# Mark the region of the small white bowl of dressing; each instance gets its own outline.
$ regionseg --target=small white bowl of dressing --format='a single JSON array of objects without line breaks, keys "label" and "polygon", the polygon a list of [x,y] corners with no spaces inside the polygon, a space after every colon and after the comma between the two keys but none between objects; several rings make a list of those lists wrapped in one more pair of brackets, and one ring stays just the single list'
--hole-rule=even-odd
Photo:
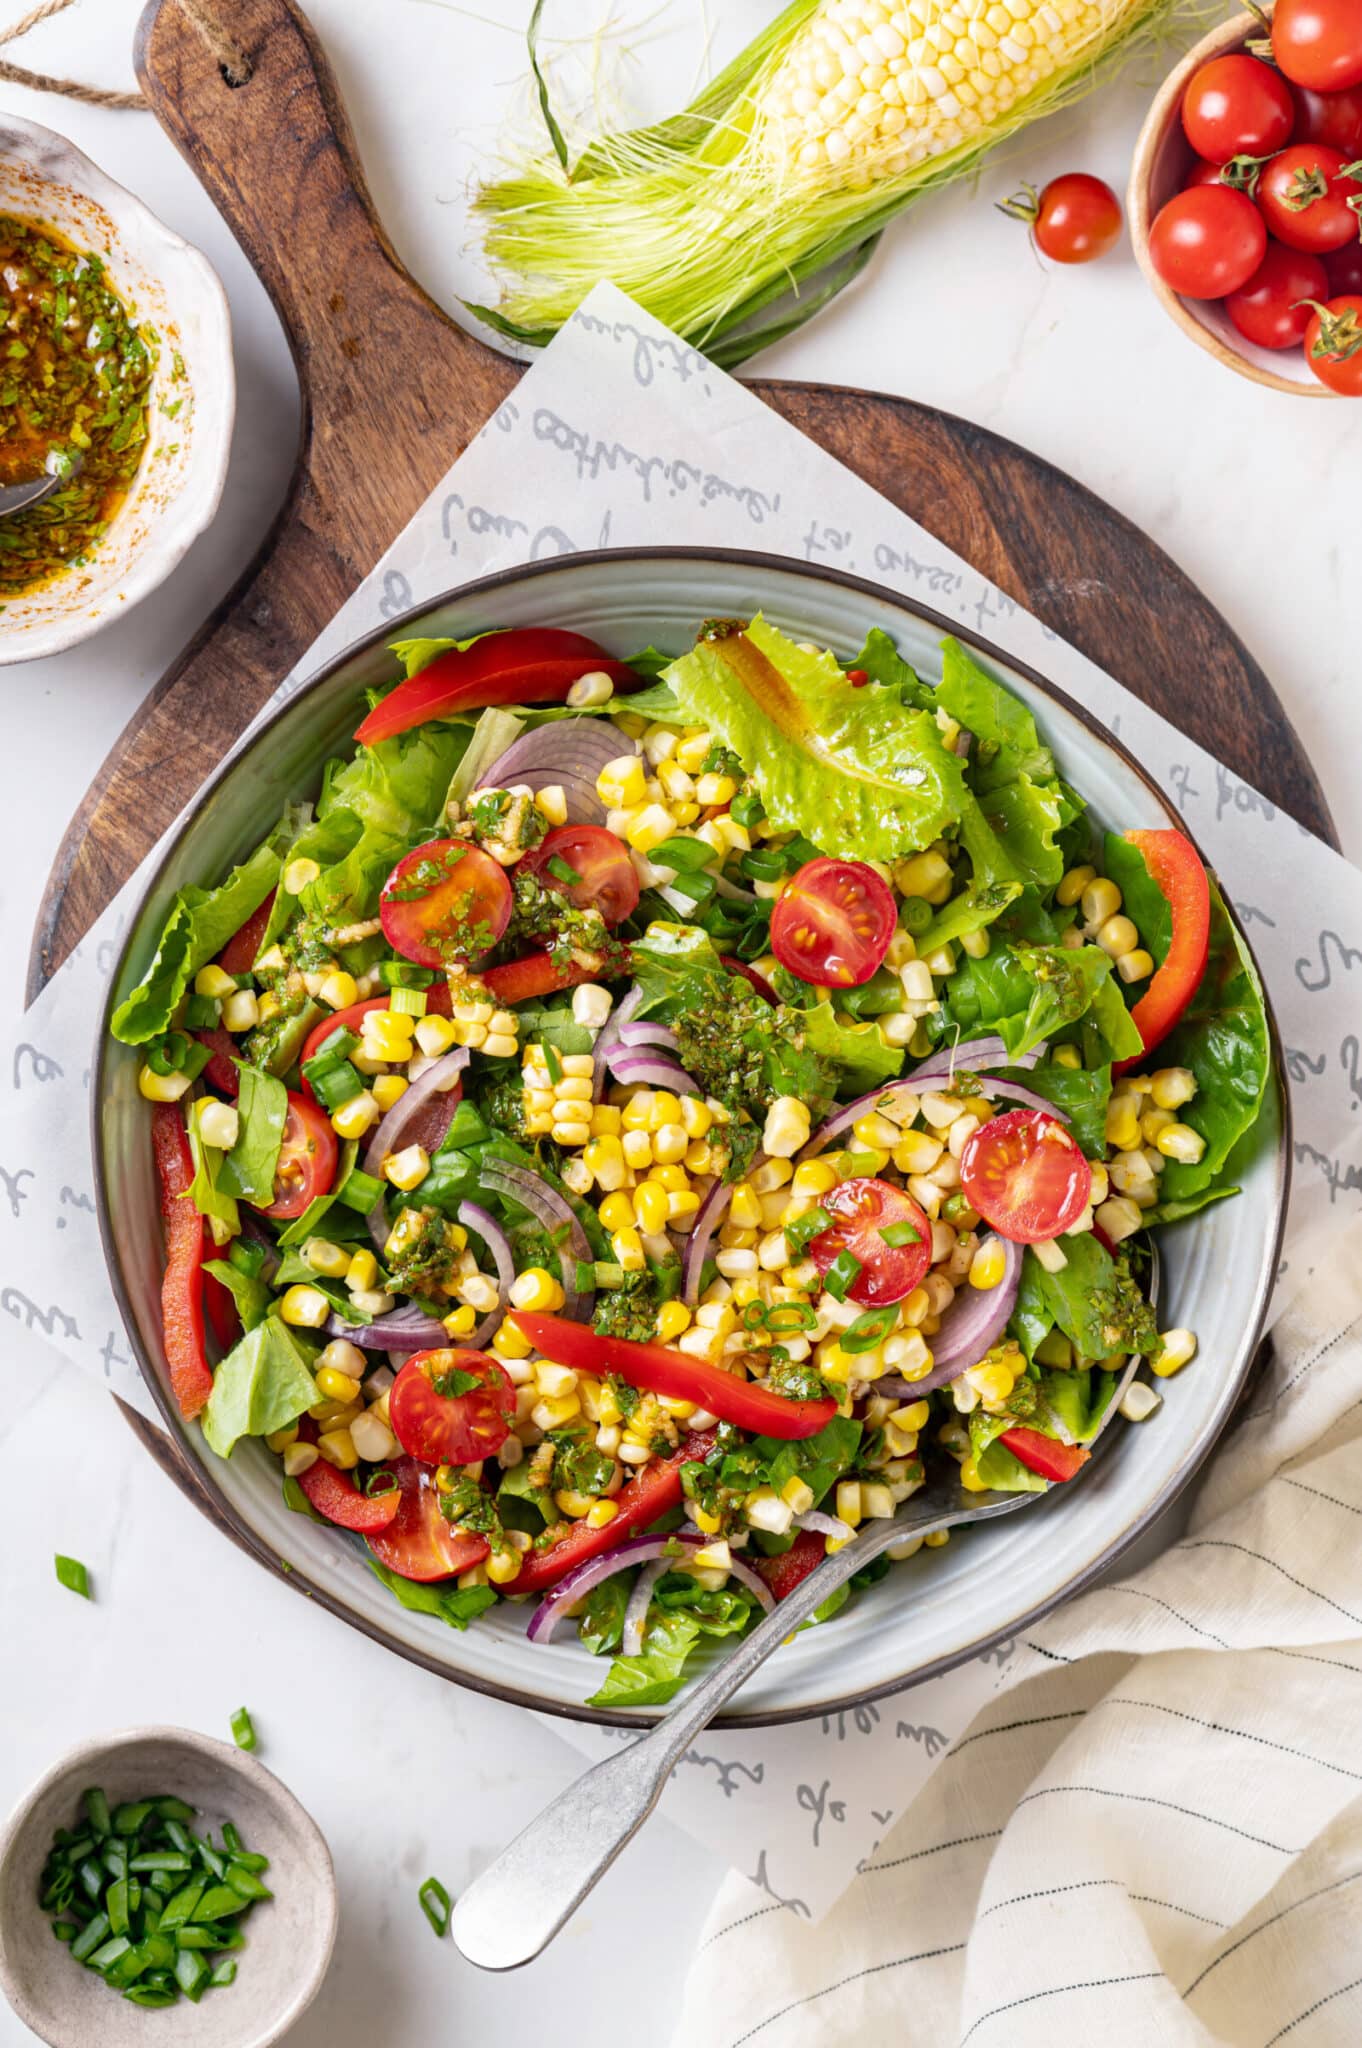
[{"label": "small white bowl of dressing", "polygon": [[[107,334],[79,318],[79,293],[47,290],[51,280],[23,260],[44,228],[61,255],[86,258],[80,276],[112,291],[123,322],[146,344],[146,364],[141,382],[112,425],[85,427],[91,443],[81,468],[88,487],[78,504],[59,493],[42,507],[0,523],[0,664],[32,659],[66,649],[122,615],[164,579],[211,520],[220,498],[228,461],[235,395],[228,307],[222,285],[206,259],[64,138],[36,123],[0,114],[0,222],[18,224],[7,236],[11,257],[0,261],[0,378],[16,380],[7,408],[12,459],[24,457],[14,442],[15,399],[35,390],[35,345],[61,368],[61,351],[85,350],[81,376],[107,345]],[[51,399],[52,440],[62,445],[68,408]],[[117,466],[108,457],[108,440],[121,424],[129,439]],[[129,474],[130,451],[140,450]]]}]

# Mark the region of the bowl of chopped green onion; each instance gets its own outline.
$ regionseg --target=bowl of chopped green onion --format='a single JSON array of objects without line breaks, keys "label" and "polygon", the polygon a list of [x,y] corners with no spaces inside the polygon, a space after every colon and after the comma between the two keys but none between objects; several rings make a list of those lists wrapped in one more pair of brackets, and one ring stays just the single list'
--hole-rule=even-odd
[{"label": "bowl of chopped green onion", "polygon": [[[152,1727],[93,1738],[60,1758],[21,1802],[0,1836],[0,1986],[23,2023],[52,2048],[135,2048],[157,2029],[178,2048],[264,2048],[280,2039],[311,2004],[328,1967],[337,1932],[337,1894],[330,1853],[314,1821],[281,1782],[243,1750],[186,1730]],[[176,2018],[168,2023],[149,2016],[174,2007]]]}]

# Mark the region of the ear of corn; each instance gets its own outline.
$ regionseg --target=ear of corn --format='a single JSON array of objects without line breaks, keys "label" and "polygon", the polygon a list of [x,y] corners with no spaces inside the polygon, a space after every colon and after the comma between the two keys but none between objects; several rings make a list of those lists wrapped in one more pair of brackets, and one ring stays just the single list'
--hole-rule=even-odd
[{"label": "ear of corn", "polygon": [[[796,0],[681,115],[652,127],[599,136],[569,169],[566,148],[532,158],[479,193],[488,253],[506,283],[499,309],[472,308],[517,339],[544,344],[598,281],[608,277],[713,359],[730,367],[809,318],[864,265],[886,221],[924,192],[971,169],[989,148],[1090,87],[1096,66],[1163,22],[1171,0]],[[796,298],[762,322],[756,316],[792,289]]]}]

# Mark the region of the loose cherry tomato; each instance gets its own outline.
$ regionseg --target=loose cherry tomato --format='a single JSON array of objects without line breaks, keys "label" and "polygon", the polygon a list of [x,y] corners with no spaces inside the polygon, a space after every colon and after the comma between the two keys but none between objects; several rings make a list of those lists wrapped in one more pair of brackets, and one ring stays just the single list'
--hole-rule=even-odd
[{"label": "loose cherry tomato", "polygon": [[311,1201],[329,1190],[335,1177],[338,1153],[337,1137],[324,1110],[313,1099],[289,1090],[288,1109],[274,1183],[274,1200],[262,1212],[274,1220],[289,1220],[302,1214]]},{"label": "loose cherry tomato", "polygon": [[389,1423],[405,1452],[424,1463],[464,1465],[494,1456],[508,1437],[516,1406],[515,1389],[500,1363],[480,1352],[443,1348],[413,1355],[400,1369],[389,1392]]},{"label": "loose cherry tomato", "polygon": [[1323,260],[1328,282],[1327,298],[1362,293],[1362,239],[1327,254]]},{"label": "loose cherry tomato", "polygon": [[1156,273],[1173,291],[1190,298],[1219,298],[1241,287],[1259,266],[1266,250],[1267,234],[1261,214],[1246,194],[1218,184],[1185,189],[1169,200],[1157,214],[1149,231],[1149,253]]},{"label": "loose cherry tomato", "polygon": [[790,1549],[773,1556],[765,1557],[752,1556],[751,1562],[758,1573],[766,1582],[777,1602],[782,1601],[823,1561],[827,1553],[825,1537],[809,1529],[798,1533]]},{"label": "loose cherry tomato", "polygon": [[539,846],[524,856],[519,868],[536,876],[543,886],[560,894],[577,910],[598,909],[606,924],[612,926],[632,914],[640,898],[639,882],[628,847],[613,832],[592,824],[571,824],[551,829]]},{"label": "loose cherry tomato", "polygon": [[970,1204],[999,1234],[1016,1243],[1033,1243],[1056,1237],[1071,1229],[1088,1207],[1092,1184],[1091,1168],[1074,1138],[1058,1119],[1041,1111],[1018,1109],[990,1119],[971,1135],[960,1158],[961,1186]]},{"label": "loose cherry tomato", "polygon": [[1294,138],[1297,142],[1321,143],[1339,150],[1351,161],[1362,154],[1362,87],[1322,94],[1296,85],[1292,89],[1296,107]]},{"label": "loose cherry tomato", "polygon": [[1274,59],[1289,80],[1320,93],[1337,92],[1362,83],[1362,0],[1278,0],[1272,18],[1271,40]]},{"label": "loose cherry tomato", "polygon": [[1362,397],[1362,294],[1349,294],[1334,298],[1313,314],[1305,341],[1306,360],[1317,378],[1332,390],[1344,396]]},{"label": "loose cherry tomato", "polygon": [[[397,1516],[401,1503],[401,1493],[398,1487],[371,1495],[361,1492],[351,1476],[338,1470],[319,1457],[297,1480],[312,1509],[335,1525],[366,1534],[376,1533],[389,1527]],[[315,1422],[305,1415],[298,1426],[301,1441],[315,1444],[319,1432]]]},{"label": "loose cherry tomato", "polygon": [[378,908],[385,936],[396,952],[418,964],[433,968],[467,964],[490,951],[506,930],[513,907],[512,889],[503,869],[483,850],[464,840],[450,838],[430,841],[405,856],[385,881]]},{"label": "loose cherry tomato", "polygon": [[1183,189],[1189,190],[1209,186],[1221,186],[1221,165],[1198,159],[1184,180]]},{"label": "loose cherry tomato", "polygon": [[771,948],[779,963],[793,974],[817,986],[853,986],[869,981],[885,957],[898,919],[893,895],[883,879],[864,862],[819,857],[802,865],[776,903],[771,920]]},{"label": "loose cherry tomato", "polygon": [[1205,968],[1209,949],[1210,907],[1209,885],[1204,867],[1191,841],[1174,829],[1131,830],[1125,836],[1139,851],[1153,880],[1169,903],[1172,929],[1169,946],[1164,958],[1130,1015],[1143,1040],[1141,1053],[1115,1065],[1117,1075],[1137,1065],[1173,1030],[1190,1004]]},{"label": "loose cherry tomato", "polygon": [[1281,151],[1264,168],[1257,187],[1257,205],[1272,234],[1291,247],[1317,255],[1359,239],[1359,214],[1352,202],[1362,200],[1362,174],[1338,150],[1319,143],[1293,145]]},{"label": "loose cherry tomato", "polygon": [[398,1483],[399,1499],[393,1518],[385,1528],[367,1534],[368,1546],[379,1562],[401,1577],[424,1583],[447,1579],[470,1569],[488,1557],[490,1547],[483,1537],[455,1529],[441,1513],[432,1468],[410,1457],[401,1457],[388,1466]]},{"label": "loose cherry tomato", "polygon": [[1029,185],[1004,204],[1003,211],[1030,224],[1037,249],[1052,260],[1067,265],[1086,263],[1104,254],[1119,238],[1122,222],[1119,200],[1109,186],[1091,174],[1069,172],[1050,181],[1039,194]]},{"label": "loose cherry tomato", "polygon": [[1071,1446],[1035,1430],[1019,1427],[1002,1432],[1001,1440],[1027,1469],[1052,1482],[1063,1482],[1073,1477],[1091,1455],[1088,1449],[1075,1445]]},{"label": "loose cherry tomato", "polygon": [[1300,344],[1311,319],[1310,307],[1299,303],[1304,300],[1320,300],[1328,290],[1325,269],[1320,259],[1270,240],[1263,262],[1247,283],[1224,300],[1226,314],[1238,330],[1249,340],[1262,348],[1281,349]]},{"label": "loose cherry tomato", "polygon": [[429,720],[444,718],[469,707],[564,701],[573,682],[594,670],[604,670],[620,690],[637,686],[642,678],[625,663],[613,660],[596,642],[576,633],[550,628],[529,628],[487,633],[465,649],[449,649],[394,689],[368,714],[354,735],[359,744],[372,745]]},{"label": "loose cherry tomato", "polygon": [[1266,156],[1283,147],[1291,137],[1296,112],[1290,88],[1281,73],[1247,53],[1239,52],[1221,56],[1199,67],[1185,90],[1182,106],[1182,122],[1187,138],[1199,156],[1220,165],[1239,155]]},{"label": "loose cherry tomato", "polygon": [[866,1307],[877,1307],[902,1300],[920,1283],[931,1265],[932,1225],[922,1209],[904,1191],[876,1177],[848,1178],[822,1198],[822,1205],[834,1219],[832,1225],[811,1240],[807,1252],[823,1276],[840,1256],[847,1253],[861,1268],[847,1289],[845,1298]]},{"label": "loose cherry tomato", "polygon": [[272,890],[252,915],[227,943],[219,956],[217,964],[226,972],[233,975],[243,974],[250,970],[263,941],[275,900],[276,891]]}]

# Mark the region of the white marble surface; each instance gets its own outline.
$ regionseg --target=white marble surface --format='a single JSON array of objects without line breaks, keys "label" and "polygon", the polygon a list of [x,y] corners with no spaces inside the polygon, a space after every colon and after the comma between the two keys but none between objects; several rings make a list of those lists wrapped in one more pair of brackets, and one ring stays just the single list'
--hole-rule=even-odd
[{"label": "white marble surface", "polygon": [[[665,2014],[719,1872],[712,1858],[658,1822],[550,1956],[518,1981],[481,1977],[433,1940],[415,1904],[416,1885],[433,1870],[453,1889],[567,1777],[572,1754],[533,1722],[406,1668],[272,1582],[213,1533],[145,1458],[111,1408],[36,1341],[12,1331],[0,1428],[0,1601],[11,1659],[0,1770],[0,1809],[64,1746],[94,1726],[167,1718],[217,1731],[244,1700],[257,1718],[263,1754],[313,1809],[334,1847],[344,1897],[340,1958],[320,2002],[290,2041],[353,2048],[372,2039],[476,2038],[480,2021],[516,2043],[541,2033],[544,2012],[575,2014],[599,2048],[637,2038],[637,1999]],[[1362,408],[1277,399],[1221,372],[1162,318],[1125,252],[1086,272],[1047,271],[988,200],[1072,165],[1121,179],[1152,73],[1111,86],[1091,108],[1038,131],[969,190],[935,199],[890,235],[868,277],[806,333],[762,359],[763,371],[889,387],[989,424],[1068,469],[1157,536],[1227,614],[1272,677],[1321,769],[1347,851],[1362,859],[1362,705],[1351,685],[1362,607],[1349,491],[1362,457]],[[12,720],[0,913],[5,1002],[18,1003],[32,911],[67,818],[120,727],[247,556],[283,490],[296,406],[288,357],[268,302],[190,173],[150,117],[88,109],[3,86],[0,106],[58,126],[208,253],[225,279],[234,311],[241,409],[226,497],[218,521],[171,582],[125,621],[73,655],[5,673]],[[485,290],[467,232],[466,188],[521,93],[523,0],[484,0],[485,18],[441,0],[312,0],[311,15],[333,58],[380,209],[406,261],[447,306]],[[700,6],[615,0],[615,15],[647,26],[604,47],[604,74],[652,109],[701,62]],[[124,83],[137,0],[85,0],[12,53],[43,68]],[[727,0],[714,48],[720,61],[770,14],[762,0]],[[97,1603],[80,1606],[51,1577],[54,1549],[84,1557],[95,1576]],[[605,0],[559,0],[550,22],[589,27],[606,12]],[[32,2038],[0,2010],[0,2043]],[[563,59],[580,77],[589,53],[583,42]]]}]

